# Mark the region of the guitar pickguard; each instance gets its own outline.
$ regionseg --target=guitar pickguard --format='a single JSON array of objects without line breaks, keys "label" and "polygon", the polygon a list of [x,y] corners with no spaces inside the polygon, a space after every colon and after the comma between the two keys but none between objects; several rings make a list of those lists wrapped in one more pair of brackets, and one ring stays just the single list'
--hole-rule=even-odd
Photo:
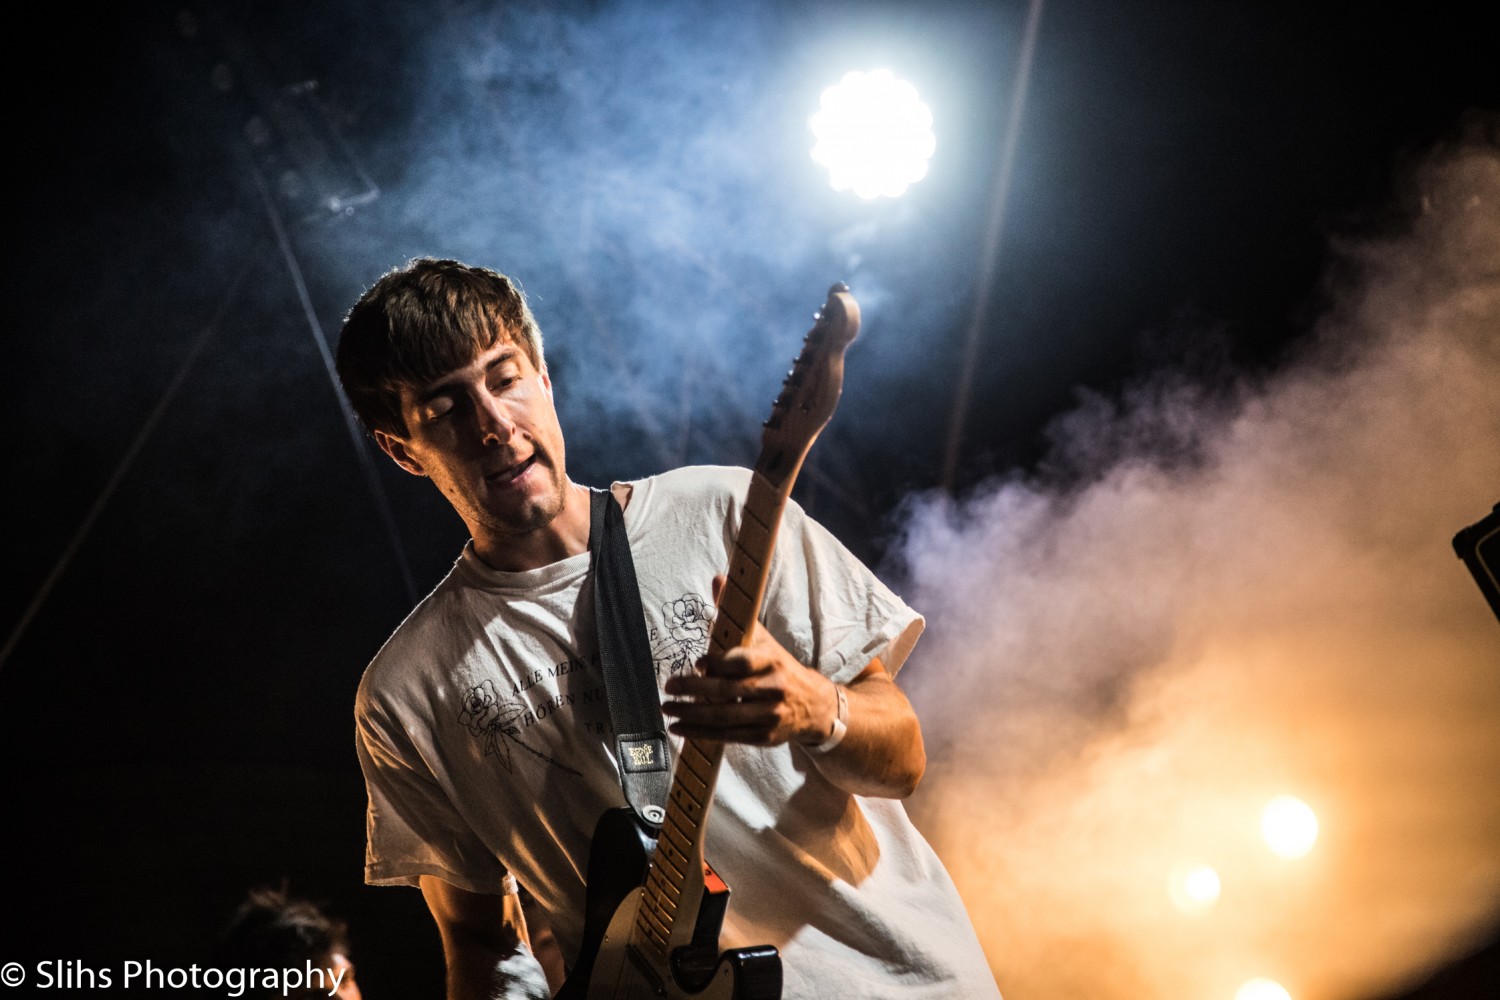
[{"label": "guitar pickguard", "polygon": [[[718,941],[730,889],[705,864],[695,901],[683,896],[685,926],[692,927],[692,934],[672,949],[670,969],[659,969],[632,943],[655,839],[629,808],[611,809],[600,818],[591,847],[583,940],[579,959],[555,1000],[631,1000],[653,998],[676,1000],[779,1000],[782,978],[778,951],[770,945],[719,952]],[[696,913],[685,912],[689,906],[696,906]]]}]

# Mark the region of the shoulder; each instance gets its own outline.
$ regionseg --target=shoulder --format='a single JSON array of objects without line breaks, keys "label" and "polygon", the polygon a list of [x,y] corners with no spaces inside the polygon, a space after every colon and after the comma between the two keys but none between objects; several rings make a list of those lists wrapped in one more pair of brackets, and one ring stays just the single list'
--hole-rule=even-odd
[{"label": "shoulder", "polygon": [[695,465],[681,467],[630,483],[635,492],[649,492],[669,499],[706,500],[722,497],[740,498],[748,487],[753,472],[748,469],[736,466]]},{"label": "shoulder", "polygon": [[638,518],[662,516],[681,511],[694,511],[720,516],[738,507],[747,492],[752,474],[748,469],[731,466],[697,465],[678,468],[626,484],[630,487],[630,502],[626,509],[628,520],[633,514]]},{"label": "shoulder", "polygon": [[473,619],[466,611],[465,589],[456,568],[413,609],[381,646],[363,672],[356,694],[356,713],[361,716],[386,711],[417,689],[424,687],[428,678],[472,643],[474,637],[464,623]]}]

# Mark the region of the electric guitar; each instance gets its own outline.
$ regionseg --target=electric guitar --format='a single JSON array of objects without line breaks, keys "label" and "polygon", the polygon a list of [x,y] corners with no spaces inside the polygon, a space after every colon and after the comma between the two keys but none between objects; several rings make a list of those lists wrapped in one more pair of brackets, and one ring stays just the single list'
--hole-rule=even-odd
[{"label": "electric guitar", "polygon": [[[610,810],[601,817],[592,841],[588,866],[584,932],[579,957],[555,1000],[635,1000],[640,997],[685,1000],[779,1000],[782,987],[781,961],[776,947],[768,945],[719,951],[719,935],[731,891],[705,861],[704,842],[710,805],[723,754],[723,743],[688,739],[678,755],[660,831],[648,827],[629,806]],[[836,407],[842,387],[844,353],[859,331],[860,310],[844,284],[835,284],[817,315],[767,420],[710,637],[712,647],[719,654],[745,643],[750,626],[757,621],[782,513],[804,459]]]}]

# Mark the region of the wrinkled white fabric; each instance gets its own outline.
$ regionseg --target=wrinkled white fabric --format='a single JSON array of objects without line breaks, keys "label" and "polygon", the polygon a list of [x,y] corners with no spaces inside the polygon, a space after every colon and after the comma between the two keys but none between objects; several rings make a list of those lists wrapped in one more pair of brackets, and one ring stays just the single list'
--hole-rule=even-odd
[{"label": "wrinkled white fabric", "polygon": [[[357,699],[357,746],[369,794],[366,880],[373,884],[414,884],[425,873],[474,892],[497,892],[507,869],[536,897],[570,959],[579,944],[590,838],[601,811],[623,804],[595,638],[587,552],[532,571],[505,573],[487,567],[469,545],[441,584],[408,617],[367,668]],[[897,801],[852,796],[825,780],[803,748],[726,746],[708,828],[706,856],[733,892],[721,941],[725,947],[772,944],[782,952],[786,997],[998,997],[999,992],[950,877]],[[693,467],[634,482],[625,516],[659,681],[690,667],[707,648],[712,577],[725,569],[751,473],[739,468]],[[923,620],[819,525],[789,503],[777,542],[760,619],[799,661],[847,683],[877,655],[894,675],[923,629]]]}]

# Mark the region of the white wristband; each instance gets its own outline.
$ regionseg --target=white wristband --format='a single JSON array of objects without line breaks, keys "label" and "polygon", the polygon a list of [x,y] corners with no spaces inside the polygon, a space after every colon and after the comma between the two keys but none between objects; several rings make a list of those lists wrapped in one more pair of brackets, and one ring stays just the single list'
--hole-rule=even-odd
[{"label": "white wristband", "polygon": [[502,877],[501,884],[502,895],[519,895],[519,890],[518,883],[512,874],[508,872]]},{"label": "white wristband", "polygon": [[847,732],[848,707],[847,694],[843,685],[834,684],[837,701],[837,708],[831,731],[827,738],[819,744],[808,746],[809,752],[816,754],[823,754],[832,750],[840,744]]},{"label": "white wristband", "polygon": [[828,738],[821,743],[807,747],[810,753],[822,755],[829,752],[839,745],[847,732],[847,724],[836,718],[834,721],[832,731]]}]

